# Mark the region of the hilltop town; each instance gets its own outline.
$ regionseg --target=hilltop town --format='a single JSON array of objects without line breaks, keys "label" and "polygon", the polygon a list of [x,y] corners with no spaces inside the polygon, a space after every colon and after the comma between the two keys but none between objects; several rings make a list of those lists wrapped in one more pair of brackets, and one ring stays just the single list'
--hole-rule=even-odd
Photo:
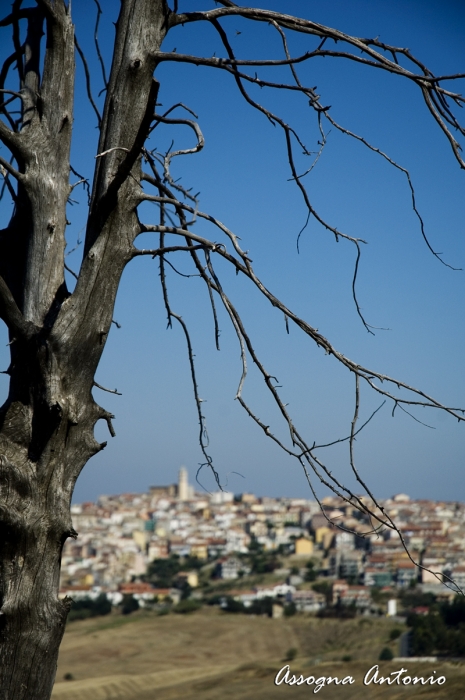
[{"label": "hilltop town", "polygon": [[[458,588],[465,589],[465,504],[412,499],[403,493],[378,502],[402,533],[408,553],[396,532],[387,528],[374,530],[373,523],[351,505],[334,495],[322,499],[323,513],[317,502],[305,499],[259,497],[246,493],[239,495],[223,491],[210,494],[196,492],[188,482],[187,470],[181,467],[177,484],[150,487],[148,493],[100,496],[96,503],[88,502],[72,506],[73,525],[79,536],[65,543],[62,559],[61,594],[77,599],[87,596],[93,598],[104,592],[114,605],[130,594],[141,605],[192,597],[195,601],[212,594],[216,582],[223,601],[232,599],[246,608],[266,598],[294,606],[294,611],[317,612],[336,604],[365,612],[396,614],[395,600],[400,592],[413,588],[422,592],[450,598]],[[270,574],[265,583],[257,583],[257,574]],[[387,593],[384,598],[373,596],[378,591]],[[440,582],[454,580],[447,588]],[[165,563],[179,562],[174,568]],[[384,600],[385,609],[380,608],[380,600]]]}]

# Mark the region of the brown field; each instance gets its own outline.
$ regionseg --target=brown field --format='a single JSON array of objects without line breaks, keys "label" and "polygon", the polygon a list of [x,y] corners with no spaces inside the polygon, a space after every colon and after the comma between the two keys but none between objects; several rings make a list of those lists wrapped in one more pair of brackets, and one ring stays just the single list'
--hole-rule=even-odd
[{"label": "brown field", "polygon": [[[433,670],[447,678],[445,685],[405,686],[363,685],[363,676],[376,663],[382,646],[390,646],[396,652],[396,643],[388,643],[390,629],[400,625],[386,619],[323,620],[301,616],[279,619],[226,614],[217,609],[206,608],[189,615],[162,615],[141,611],[127,617],[118,614],[69,624],[62,645],[53,700],[201,700],[259,700],[285,698],[300,700],[314,694],[314,686],[274,685],[274,676],[285,663],[286,652],[291,648],[297,649],[297,656],[290,664],[293,673],[306,676],[353,676],[354,685],[323,686],[316,696],[339,700],[395,700],[408,697],[429,700],[462,700],[465,696],[465,664],[411,662],[407,664],[410,675],[428,678]],[[381,675],[386,675],[401,668],[400,662],[379,662]],[[71,673],[75,680],[63,681],[65,673]]]}]

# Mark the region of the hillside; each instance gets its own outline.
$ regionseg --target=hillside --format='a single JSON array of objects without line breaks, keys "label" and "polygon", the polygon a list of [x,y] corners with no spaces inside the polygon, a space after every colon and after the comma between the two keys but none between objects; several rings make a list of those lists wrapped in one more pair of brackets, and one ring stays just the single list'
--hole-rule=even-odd
[{"label": "hillside", "polygon": [[[274,685],[275,674],[284,664],[288,649],[297,649],[297,656],[290,664],[293,673],[320,676],[336,675],[340,678],[350,675],[356,680],[353,685],[322,687],[320,697],[350,700],[357,698],[375,700],[394,700],[405,697],[462,700],[465,686],[465,665],[410,662],[409,673],[427,678],[433,670],[447,678],[445,685],[407,686],[363,685],[363,676],[377,661],[381,649],[388,645],[396,652],[396,642],[388,642],[390,630],[400,625],[386,619],[359,618],[343,621],[299,616],[278,619],[224,614],[216,608],[205,608],[190,615],[158,615],[141,611],[126,617],[117,614],[69,624],[62,645],[53,700],[144,700],[192,700],[226,698],[241,700],[289,697],[298,700],[313,694],[314,687]],[[394,662],[379,662],[382,675],[401,669],[402,663]],[[65,674],[72,674],[74,680],[64,680]]]}]

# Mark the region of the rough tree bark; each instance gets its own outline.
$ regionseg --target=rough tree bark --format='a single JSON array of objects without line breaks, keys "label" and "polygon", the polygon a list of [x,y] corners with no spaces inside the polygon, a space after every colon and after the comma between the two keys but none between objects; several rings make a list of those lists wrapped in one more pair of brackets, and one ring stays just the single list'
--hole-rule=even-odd
[{"label": "rough tree bark", "polygon": [[[136,208],[140,170],[140,150],[154,110],[157,88],[153,78],[156,53],[166,33],[168,10],[164,0],[125,0],[117,26],[114,57],[101,129],[99,153],[117,147],[127,150],[114,150],[98,159],[94,180],[84,263],[74,295],[68,294],[63,273],[67,201],[69,196],[70,148],[73,114],[74,70],[74,32],[71,18],[62,2],[41,2],[27,13],[28,30],[23,87],[23,108],[27,117],[19,134],[11,132],[2,124],[0,133],[13,152],[20,171],[15,212],[7,229],[0,233],[1,312],[9,327],[11,344],[10,387],[8,398],[0,413],[0,599],[0,697],[4,700],[43,700],[50,696],[55,676],[58,651],[70,603],[57,599],[61,551],[65,538],[74,536],[69,508],[75,481],[86,462],[105,446],[94,439],[94,426],[99,419],[111,420],[111,416],[95,402],[91,394],[95,373],[109,332],[118,284],[139,228]],[[45,25],[47,48],[39,92],[40,39]]]},{"label": "rough tree bark", "polygon": [[[399,532],[356,471],[353,454],[354,439],[363,427],[357,428],[360,380],[395,406],[409,405],[438,408],[463,421],[462,410],[444,406],[423,392],[349,360],[313,327],[293,313],[262,284],[234,234],[215,218],[198,210],[198,201],[170,178],[169,163],[174,156],[199,151],[204,144],[199,126],[191,119],[177,119],[168,116],[179,104],[159,115],[156,109],[158,85],[153,76],[157,64],[162,61],[191,63],[229,72],[245,100],[283,131],[291,173],[309,211],[328,232],[357,248],[356,278],[361,240],[344,234],[325,222],[313,208],[296,169],[293,153],[295,143],[309,155],[297,134],[282,119],[255,102],[246,89],[250,83],[274,89],[290,89],[301,93],[315,116],[357,139],[399,168],[392,160],[335,122],[313,88],[302,86],[296,71],[296,64],[324,55],[361,62],[409,80],[421,90],[427,107],[445,134],[461,167],[465,165],[449,126],[464,134],[450,108],[450,102],[460,106],[464,98],[441,87],[444,80],[459,76],[436,77],[404,49],[386,46],[376,39],[360,39],[306,20],[260,9],[240,8],[228,0],[219,0],[214,10],[177,14],[177,1],[172,12],[165,0],[123,0],[117,25],[111,72],[106,91],[104,112],[99,120],[100,136],[82,262],[72,295],[66,287],[64,258],[67,202],[70,194],[70,149],[73,121],[75,41],[70,6],[62,0],[37,0],[33,7],[22,7],[22,0],[14,0],[11,14],[0,21],[0,28],[11,27],[14,49],[0,71],[0,140],[11,151],[11,161],[0,158],[4,183],[14,201],[14,212],[8,227],[0,232],[0,318],[9,328],[11,358],[9,395],[0,412],[0,700],[48,700],[53,688],[59,647],[70,602],[58,600],[61,550],[66,539],[74,536],[69,507],[76,478],[88,460],[106,446],[94,438],[94,426],[103,418],[113,436],[112,416],[93,400],[94,377],[110,330],[116,294],[125,265],[137,255],[150,255],[159,259],[161,286],[169,323],[173,318],[181,324],[186,336],[200,426],[200,444],[207,465],[214,468],[203,441],[204,425],[188,331],[182,319],[170,309],[164,271],[165,256],[179,250],[187,253],[210,294],[218,338],[214,299],[216,295],[230,319],[239,343],[244,368],[236,398],[263,431],[302,464],[311,487],[311,475],[382,525]],[[238,313],[224,291],[213,264],[215,254],[229,263],[291,322],[355,376],[355,411],[347,441],[352,471],[370,498],[364,501],[337,480],[315,451],[321,446],[307,444],[294,425],[278,392],[274,378],[263,366]],[[282,60],[237,61],[220,20],[232,15],[269,25],[283,40]],[[171,26],[208,21],[224,45],[224,58],[181,55],[159,51]],[[289,430],[291,447],[286,447],[253,412],[241,397],[249,356],[256,365]],[[189,126],[198,140],[194,149],[155,155],[143,147],[152,128],[160,123]],[[318,39],[318,49],[291,59],[284,30],[301,32]],[[246,69],[265,65],[287,65],[292,73],[290,85],[264,81]],[[196,217],[208,221],[226,242],[218,244],[191,232]],[[158,225],[140,223],[136,207],[146,200],[158,205],[160,217]],[[154,250],[140,250],[133,245],[138,234],[151,231],[159,234],[160,246]],[[5,88],[6,74],[16,64],[20,87],[18,91]],[[15,121],[6,106],[14,99],[21,101],[21,118]],[[182,244],[166,245],[166,236],[181,237]],[[155,195],[145,193],[143,185],[155,188]],[[27,28],[21,43],[20,23]],[[149,172],[142,172],[142,156]],[[338,45],[330,50],[325,40]],[[356,307],[364,322],[354,291]]]}]

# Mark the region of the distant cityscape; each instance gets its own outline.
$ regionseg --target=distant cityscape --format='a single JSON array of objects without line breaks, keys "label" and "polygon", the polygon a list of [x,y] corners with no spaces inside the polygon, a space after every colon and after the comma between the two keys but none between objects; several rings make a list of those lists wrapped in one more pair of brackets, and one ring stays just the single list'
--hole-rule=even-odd
[{"label": "distant cityscape", "polygon": [[[77,538],[67,540],[63,548],[60,593],[76,599],[84,597],[94,598],[102,593],[115,605],[130,594],[142,606],[165,600],[175,603],[185,597],[186,585],[191,598],[200,600],[207,590],[211,593],[210,581],[221,582],[221,595],[246,607],[267,597],[276,601],[277,607],[292,603],[295,611],[318,612],[331,605],[348,606],[362,613],[396,614],[395,600],[401,591],[412,588],[451,600],[458,588],[465,589],[465,503],[413,499],[403,493],[378,502],[400,530],[408,551],[404,548],[397,533],[389,528],[373,531],[374,523],[352,505],[335,496],[322,498],[323,513],[317,502],[305,499],[258,497],[249,493],[237,495],[222,490],[211,494],[196,492],[189,482],[187,470],[181,466],[177,484],[150,487],[147,493],[130,493],[100,496],[97,501],[73,505],[71,511]],[[180,563],[168,582],[153,563],[174,558]],[[266,584],[257,584],[256,577],[260,573],[274,574]],[[373,596],[374,590],[387,592],[380,610],[380,599]],[[377,508],[365,497],[364,502],[377,512]],[[319,581],[327,582],[326,586],[314,585]],[[444,586],[442,580],[455,582]]]}]

